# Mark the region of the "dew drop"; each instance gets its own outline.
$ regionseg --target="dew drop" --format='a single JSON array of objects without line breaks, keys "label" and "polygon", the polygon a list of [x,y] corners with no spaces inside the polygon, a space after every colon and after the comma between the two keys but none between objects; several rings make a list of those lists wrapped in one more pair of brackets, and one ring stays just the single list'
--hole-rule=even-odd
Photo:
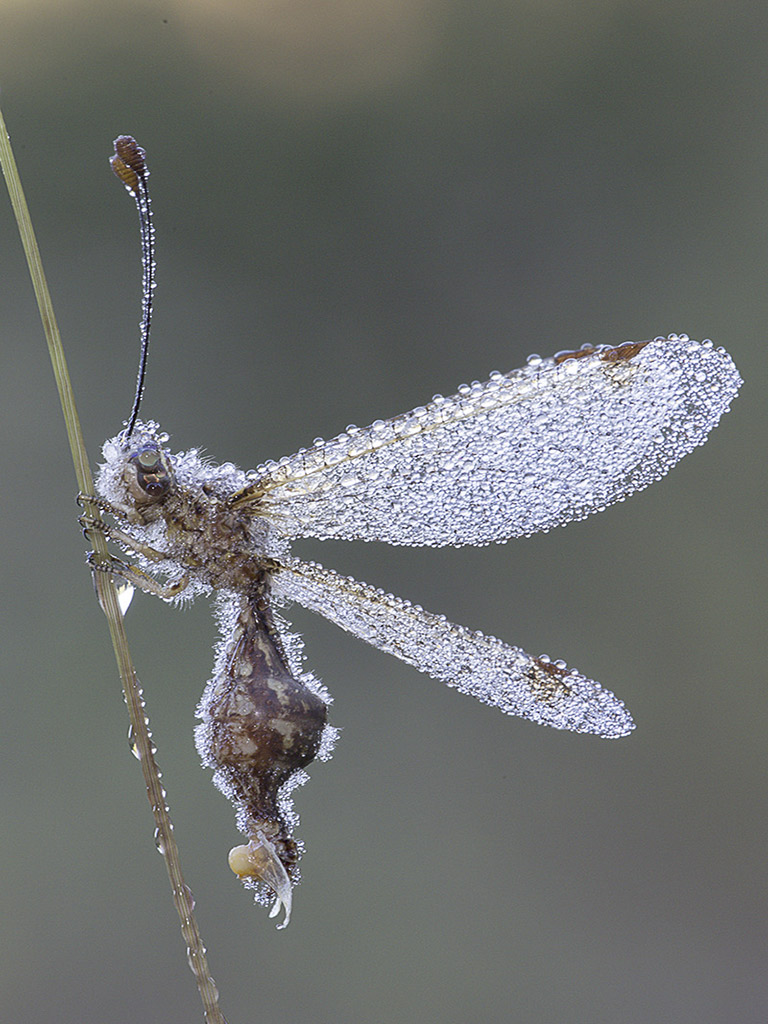
[{"label": "dew drop", "polygon": [[141,760],[141,755],[136,741],[134,729],[132,725],[129,726],[127,737],[130,751],[137,760]]},{"label": "dew drop", "polygon": [[154,843],[156,848],[161,855],[165,856],[166,852],[166,846],[164,841],[162,832],[160,828],[156,828],[154,832]]}]

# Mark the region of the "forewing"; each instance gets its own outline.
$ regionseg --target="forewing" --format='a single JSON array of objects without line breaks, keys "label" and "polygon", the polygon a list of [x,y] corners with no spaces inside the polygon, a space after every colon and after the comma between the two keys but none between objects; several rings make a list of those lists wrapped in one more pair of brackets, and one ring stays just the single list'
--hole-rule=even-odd
[{"label": "forewing", "polygon": [[544,725],[612,738],[626,735],[634,726],[631,716],[620,700],[595,682],[557,662],[534,657],[495,638],[448,622],[444,617],[425,612],[421,607],[312,563],[290,560],[273,575],[273,592],[278,599],[291,600],[327,618],[345,630],[452,687],[510,715],[516,715]]},{"label": "forewing", "polygon": [[674,335],[650,341],[531,360],[522,369],[459,389],[459,393],[389,420],[379,421],[265,466],[251,474],[253,482],[234,498],[235,506],[268,518],[285,536],[371,540],[410,545],[482,544],[537,532],[587,516],[662,477],[681,457],[705,440],[735,396],[741,381],[730,356],[722,349]]}]

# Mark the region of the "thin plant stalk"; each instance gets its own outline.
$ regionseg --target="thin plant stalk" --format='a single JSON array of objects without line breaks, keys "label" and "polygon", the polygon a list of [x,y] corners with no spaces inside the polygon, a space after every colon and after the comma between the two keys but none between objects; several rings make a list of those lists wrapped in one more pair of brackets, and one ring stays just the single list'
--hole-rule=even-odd
[{"label": "thin plant stalk", "polygon": [[[159,769],[156,762],[143,695],[131,657],[114,579],[106,569],[110,564],[107,542],[101,530],[88,531],[94,550],[96,565],[105,568],[94,571],[94,583],[99,602],[106,616],[129,714],[132,746],[141,765],[147,792],[155,821],[155,842],[165,861],[190,965],[195,976],[207,1024],[227,1024],[218,1004],[218,991],[209,970],[205,950],[193,911],[194,899],[182,876],[179,854]],[[82,504],[88,518],[100,522],[101,516],[98,506],[89,496],[94,495],[94,485],[59,332],[30,216],[4,120],[0,110],[0,160],[34,288],[60,399]]]}]

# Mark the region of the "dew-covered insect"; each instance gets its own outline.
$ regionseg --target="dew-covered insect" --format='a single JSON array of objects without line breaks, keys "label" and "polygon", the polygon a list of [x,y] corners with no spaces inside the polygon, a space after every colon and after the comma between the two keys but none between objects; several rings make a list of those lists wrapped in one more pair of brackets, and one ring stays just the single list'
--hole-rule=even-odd
[{"label": "dew-covered insect", "polygon": [[[703,442],[735,396],[742,381],[725,350],[675,334],[643,342],[592,346],[547,358],[531,357],[524,368],[467,386],[405,414],[346,432],[246,474],[230,464],[215,466],[194,450],[172,455],[157,424],[137,421],[143,376],[127,428],[106,443],[97,486],[100,506],[116,520],[105,532],[136,559],[132,566],[115,558],[108,569],[125,582],[170,601],[215,593],[221,635],[213,672],[198,709],[197,745],[205,765],[214,768],[214,781],[236,806],[238,826],[248,841],[229,855],[233,870],[288,923],[300,849],[292,834],[296,819],[289,796],[314,758],[329,756],[336,732],[327,723],[328,695],[317,679],[303,669],[302,643],[275,609],[294,602],[321,614],[349,632],[455,688],[505,712],[554,727],[614,738],[629,734],[634,724],[620,699],[562,662],[531,656],[492,637],[457,626],[406,601],[292,556],[288,542],[298,537],[385,541],[397,545],[481,545],[547,530],[598,511],[661,478],[681,457]],[[141,214],[145,275],[143,364],[150,319],[152,236],[144,154],[128,136],[117,140],[113,166],[136,199]]]}]

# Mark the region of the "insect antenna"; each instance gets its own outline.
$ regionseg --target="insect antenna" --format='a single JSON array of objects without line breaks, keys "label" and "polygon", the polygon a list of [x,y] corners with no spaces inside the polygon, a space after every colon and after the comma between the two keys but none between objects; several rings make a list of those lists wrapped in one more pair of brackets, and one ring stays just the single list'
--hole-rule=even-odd
[{"label": "insect antenna", "polygon": [[119,136],[114,142],[114,153],[110,159],[112,169],[134,199],[139,216],[142,262],[142,316],[140,326],[141,348],[135,397],[124,435],[127,440],[132,433],[137,420],[144,389],[155,284],[154,233],[151,204],[147,181],[149,176],[145,152],[132,136]]}]

